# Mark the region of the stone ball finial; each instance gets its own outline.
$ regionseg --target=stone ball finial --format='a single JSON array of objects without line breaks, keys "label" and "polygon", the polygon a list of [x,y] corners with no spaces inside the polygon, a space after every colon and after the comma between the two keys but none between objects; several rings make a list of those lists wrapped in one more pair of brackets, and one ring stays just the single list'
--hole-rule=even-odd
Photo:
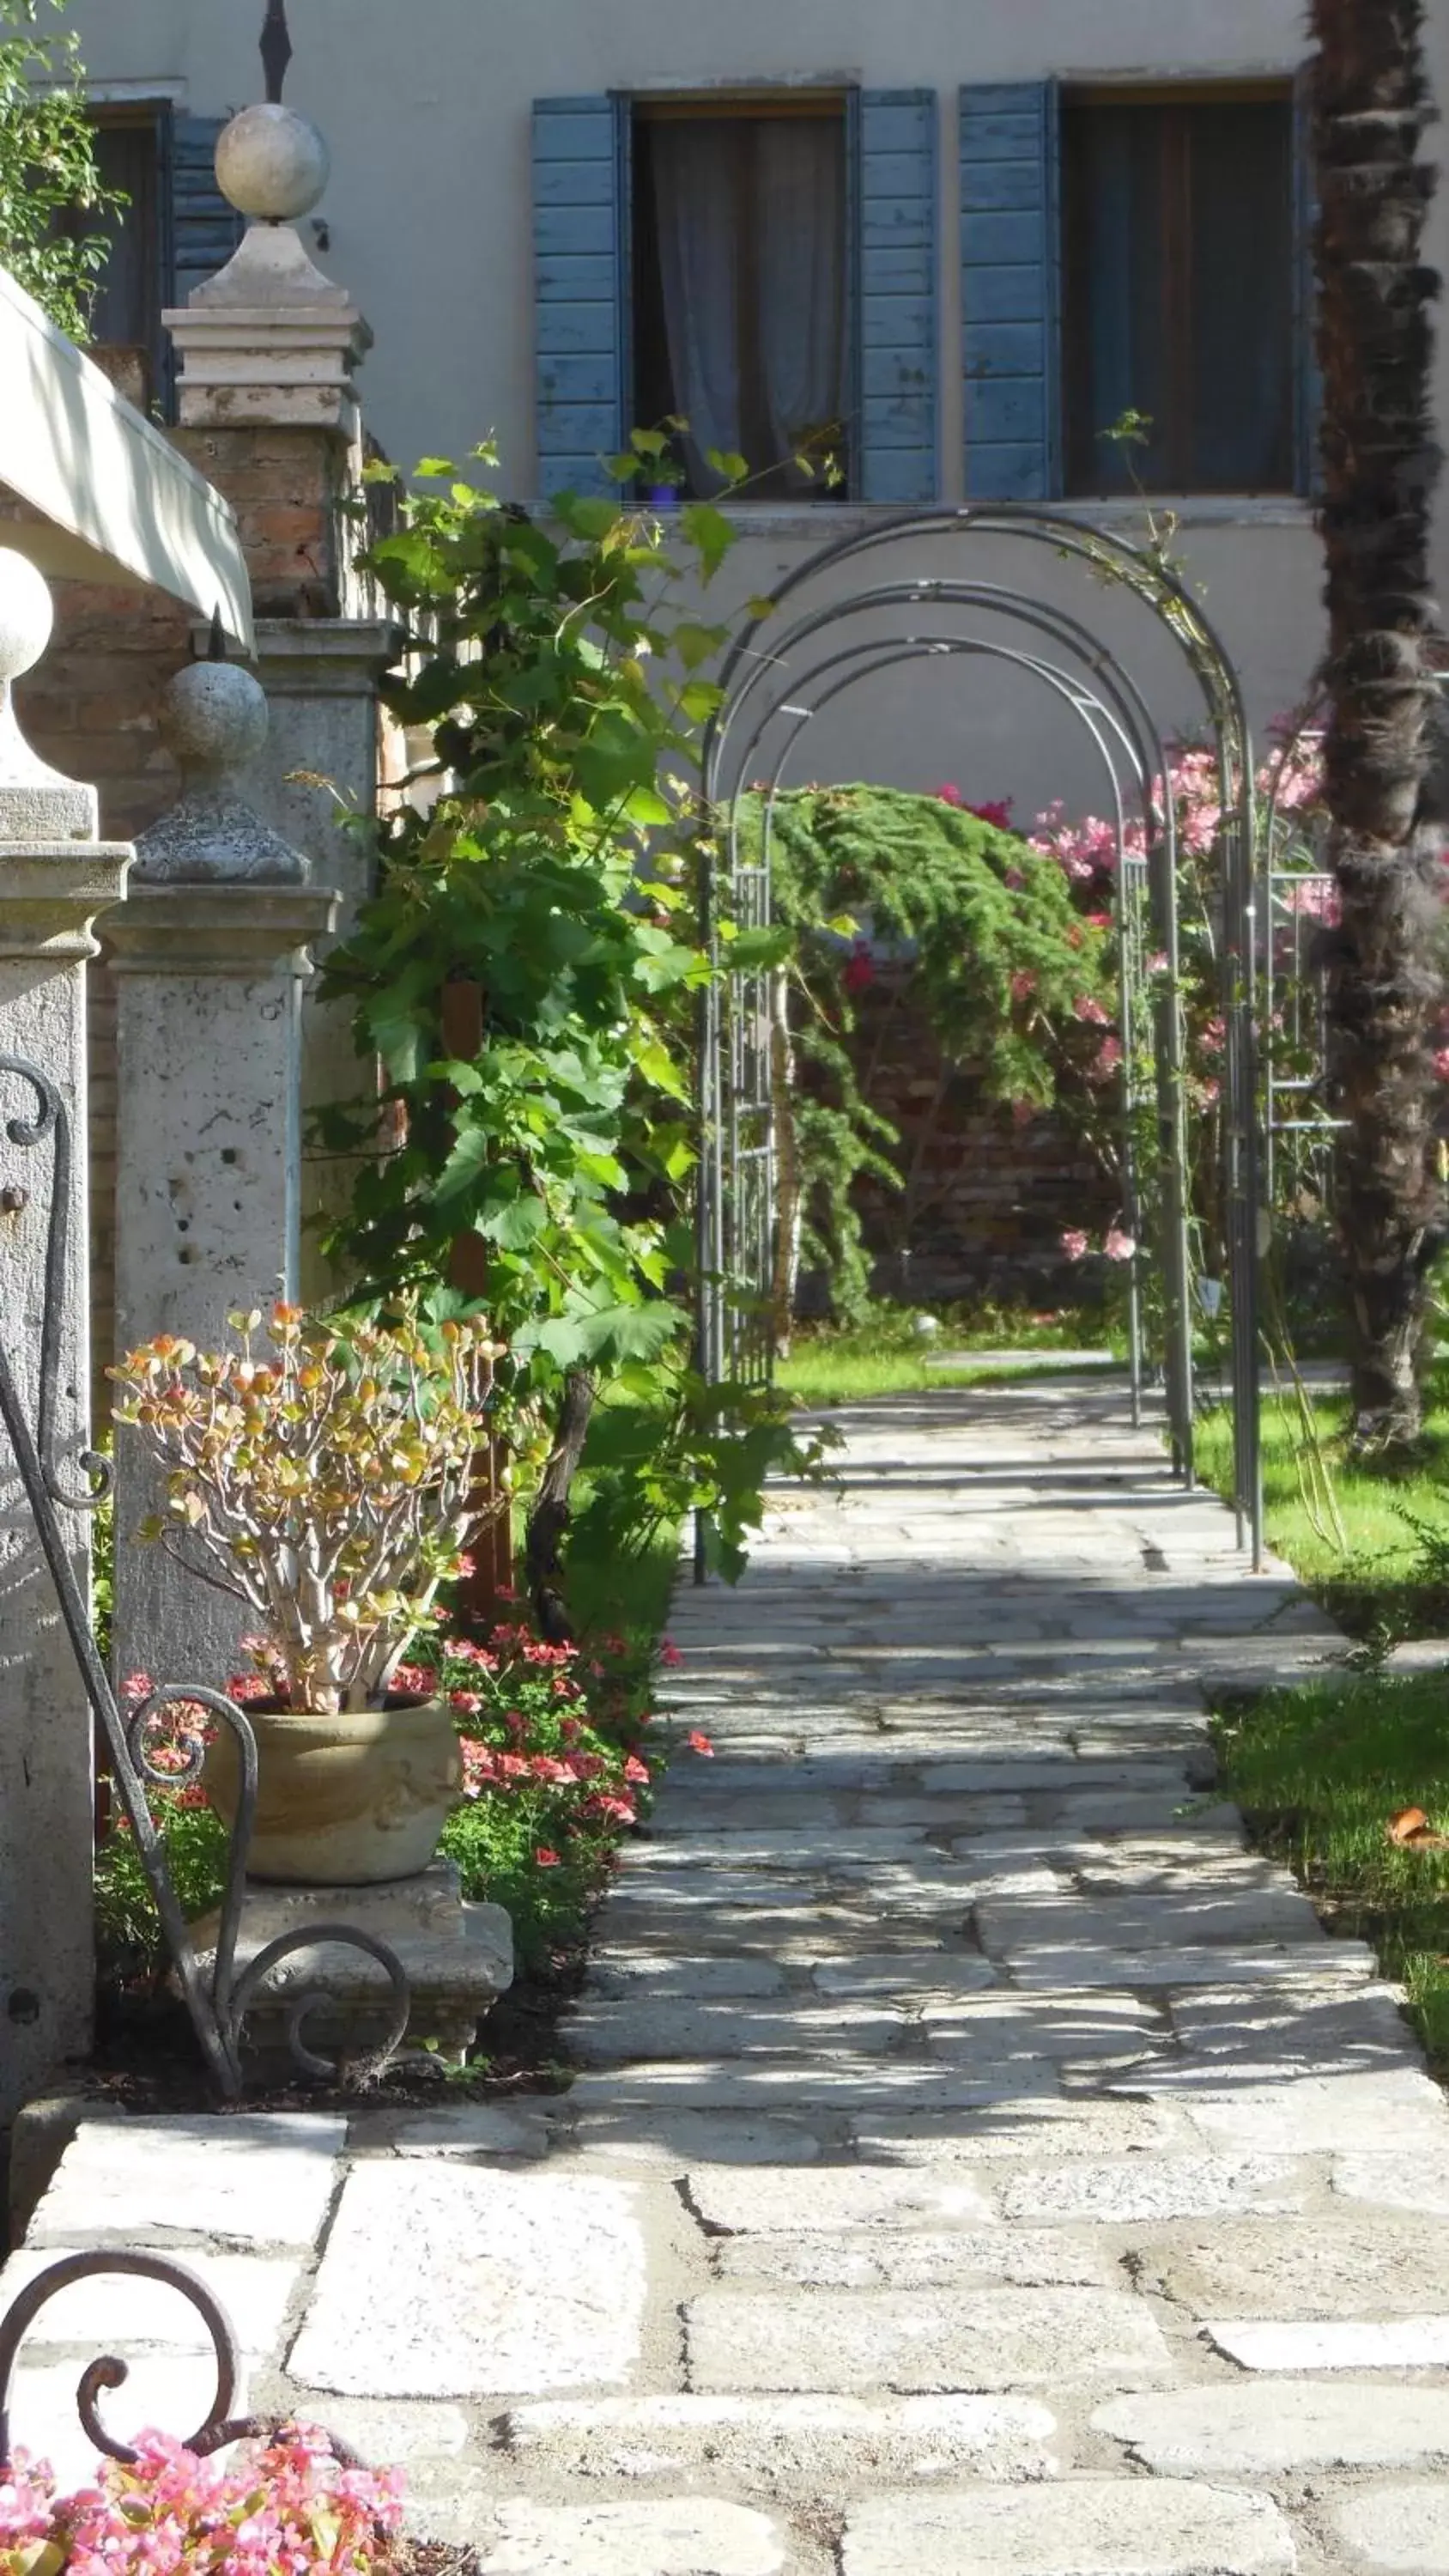
[{"label": "stone ball finial", "polygon": [[269,223],[292,222],[309,212],[322,198],[330,172],[330,156],[323,136],[312,122],[281,103],[262,103],[245,108],[230,120],[219,138],[215,159],[217,183],[230,203],[246,216]]},{"label": "stone ball finial", "polygon": [[221,661],[197,661],[183,668],[168,682],[159,711],[160,734],[183,771],[241,769],[259,753],[268,737],[269,719],[265,693],[256,678],[240,664]]},{"label": "stone ball finial", "polygon": [[239,664],[207,660],[186,665],[167,685],[159,712],[160,732],[182,772],[182,793],[173,809],[137,840],[133,884],[297,884],[308,881],[308,862],[255,811],[242,791],[242,774],[266,743],[269,727],[266,694],[254,676]]},{"label": "stone ball finial", "polygon": [[28,558],[12,548],[0,547],[0,687],[34,667],[44,654],[54,627],[54,604],[46,579]]}]

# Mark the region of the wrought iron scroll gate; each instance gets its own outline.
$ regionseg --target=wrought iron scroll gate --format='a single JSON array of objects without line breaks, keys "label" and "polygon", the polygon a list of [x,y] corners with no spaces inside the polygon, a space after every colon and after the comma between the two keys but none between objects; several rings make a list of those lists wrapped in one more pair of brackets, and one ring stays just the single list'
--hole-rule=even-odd
[{"label": "wrought iron scroll gate", "polygon": [[[1154,1356],[1146,1324],[1147,1254],[1131,1262],[1129,1327],[1133,1419],[1139,1419],[1150,1357],[1160,1374],[1176,1473],[1194,1483],[1194,1317],[1197,1303],[1188,1176],[1175,813],[1163,790],[1169,751],[1146,686],[1102,638],[1090,599],[1062,606],[1063,569],[1140,605],[1155,684],[1165,643],[1191,678],[1216,755],[1221,810],[1218,913],[1225,1043],[1223,1199],[1231,1307],[1235,1501],[1240,1544],[1263,1556],[1258,1426],[1260,1209],[1255,991],[1257,882],[1252,748],[1238,676],[1202,610],[1159,554],[1063,514],[999,505],[899,515],[819,551],[785,579],[738,632],[723,663],[723,699],[704,746],[703,789],[709,832],[701,865],[700,908],[717,968],[728,960],[721,927],[760,928],[771,921],[771,833],[793,753],[824,709],[903,663],[944,660],[1009,669],[1080,726],[1104,775],[1115,842],[1122,1051],[1120,1146],[1124,1217],[1138,1245],[1149,1235],[1162,1321]],[[701,1367],[714,1378],[759,1379],[769,1375],[779,1266],[775,1104],[783,1006],[778,975],[765,967],[718,975],[701,1011],[698,1347]],[[977,570],[985,546],[1029,548],[1032,577],[1011,585]],[[925,544],[940,571],[916,570]]]},{"label": "wrought iron scroll gate", "polygon": [[[58,1322],[65,1285],[73,1142],[67,1102],[46,1073],[20,1058],[0,1053],[0,1098],[18,1085],[32,1105],[5,1117],[5,1136],[23,1151],[50,1151],[51,1189],[36,1421],[33,1428],[21,1401],[9,1343],[27,1324],[23,1315],[0,1312],[0,1422],[8,1439],[118,1800],[135,1839],[182,1995],[211,2077],[222,2096],[233,2099],[243,2090],[243,2025],[270,1973],[291,1955],[335,1944],[360,1950],[378,1962],[387,1992],[387,2030],[379,2046],[346,2065],[347,2077],[359,2083],[381,2070],[402,2042],[409,2016],[409,1982],[392,1948],[360,1928],[326,1922],[280,1935],[256,1952],[238,1973],[236,1955],[257,1797],[257,1745],[251,1722],[231,1699],[201,1684],[163,1683],[124,1717],[97,1648],[60,1514],[94,1512],[112,1489],[109,1461],[92,1451],[77,1461],[87,1485],[73,1492],[62,1479],[55,1432],[59,1358]],[[157,1767],[153,1759],[155,1727],[169,1707],[197,1704],[236,1740],[241,1791],[231,1835],[215,1943],[205,1964],[178,1901],[148,1792],[150,1785],[174,1791],[199,1779],[205,1748],[198,1743],[187,1769]],[[304,2041],[303,2024],[319,1999],[305,1991],[288,1999],[287,2030],[292,2053],[303,2070],[322,2077],[338,2071]]]}]

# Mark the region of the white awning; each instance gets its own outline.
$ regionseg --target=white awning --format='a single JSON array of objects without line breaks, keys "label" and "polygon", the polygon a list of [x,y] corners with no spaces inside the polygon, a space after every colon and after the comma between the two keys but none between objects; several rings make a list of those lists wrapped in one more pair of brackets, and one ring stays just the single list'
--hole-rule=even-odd
[{"label": "white awning", "polygon": [[0,266],[0,481],[43,515],[42,522],[5,521],[0,536],[50,575],[160,589],[190,606],[208,622],[218,611],[225,631],[248,651],[254,647],[249,579],[231,507],[52,322]]}]

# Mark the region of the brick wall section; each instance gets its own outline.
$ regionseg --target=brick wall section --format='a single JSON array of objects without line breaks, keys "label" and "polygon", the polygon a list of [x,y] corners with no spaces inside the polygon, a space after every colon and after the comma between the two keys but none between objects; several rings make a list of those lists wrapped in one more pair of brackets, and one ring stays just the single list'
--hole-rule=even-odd
[{"label": "brick wall section", "polygon": [[350,577],[351,529],[342,504],[355,485],[357,460],[342,458],[336,443],[312,429],[262,428],[180,429],[171,433],[175,446],[232,504],[251,577],[254,608],[258,617],[329,617],[345,614]]},{"label": "brick wall section", "polygon": [[1049,1304],[1080,1288],[1080,1280],[1060,1254],[1060,1235],[1067,1226],[1101,1232],[1118,1212],[1113,1186],[1065,1117],[1037,1114],[1022,1120],[986,1097],[970,1075],[951,1074],[893,978],[883,975],[879,989],[860,997],[857,1055],[869,1104],[898,1125],[903,1141],[898,1160],[910,1179],[903,1194],[868,1179],[859,1184],[859,1201],[878,1292],[930,1302],[979,1295]]},{"label": "brick wall section", "polygon": [[[14,691],[20,720],[35,749],[62,772],[97,785],[102,838],[132,840],[175,801],[180,778],[160,738],[157,711],[166,682],[191,656],[192,611],[163,595],[134,588],[55,580],[55,633],[44,659]],[[361,461],[313,429],[172,430],[172,443],[234,506],[259,617],[325,617],[351,610],[353,536],[342,505]],[[116,1005],[101,923],[102,955],[92,969],[88,987],[94,1409],[98,1423],[106,1418],[113,1307],[116,1080]],[[27,504],[0,486],[0,522],[32,516]]]}]

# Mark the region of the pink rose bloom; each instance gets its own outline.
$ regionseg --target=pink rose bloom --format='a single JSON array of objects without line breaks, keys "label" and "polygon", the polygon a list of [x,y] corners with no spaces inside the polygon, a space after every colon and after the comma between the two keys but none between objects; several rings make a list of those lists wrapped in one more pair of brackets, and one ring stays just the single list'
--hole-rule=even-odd
[{"label": "pink rose bloom", "polygon": [[1103,1249],[1107,1258],[1115,1262],[1124,1262],[1133,1258],[1137,1249],[1135,1239],[1115,1225],[1108,1230],[1104,1240]]},{"label": "pink rose bloom", "polygon": [[1079,1261],[1086,1257],[1090,1247],[1088,1233],[1079,1229],[1065,1229],[1060,1238],[1061,1249],[1066,1258],[1072,1261]]}]

